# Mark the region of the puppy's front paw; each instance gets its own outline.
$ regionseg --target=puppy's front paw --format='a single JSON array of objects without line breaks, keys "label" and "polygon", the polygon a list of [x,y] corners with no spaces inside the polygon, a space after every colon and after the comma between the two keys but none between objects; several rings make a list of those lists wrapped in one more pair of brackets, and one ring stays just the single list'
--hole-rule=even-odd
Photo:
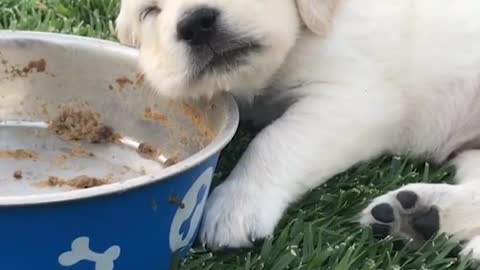
[{"label": "puppy's front paw", "polygon": [[213,191],[207,203],[200,232],[200,241],[208,247],[214,250],[225,248],[239,248],[251,246],[253,242],[266,238],[273,234],[274,230],[282,215],[286,205],[277,194],[249,186],[245,183],[237,181],[227,181]]}]

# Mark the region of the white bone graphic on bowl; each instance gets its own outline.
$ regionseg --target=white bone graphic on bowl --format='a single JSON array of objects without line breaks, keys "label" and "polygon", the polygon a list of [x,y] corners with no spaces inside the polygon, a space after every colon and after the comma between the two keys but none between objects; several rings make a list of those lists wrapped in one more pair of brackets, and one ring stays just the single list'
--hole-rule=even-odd
[{"label": "white bone graphic on bowl", "polygon": [[71,251],[68,251],[60,255],[58,259],[60,265],[67,267],[72,266],[84,260],[89,261],[95,263],[95,270],[113,270],[115,260],[117,260],[120,255],[121,250],[119,246],[113,246],[103,253],[97,253],[91,250],[89,244],[91,240],[87,237],[79,237],[73,241],[71,247]]},{"label": "white bone graphic on bowl", "polygon": [[202,211],[205,205],[211,181],[214,171],[213,167],[208,167],[198,178],[190,188],[182,199],[182,201],[185,206],[184,208],[178,208],[171,225],[170,232],[170,237],[169,239],[171,251],[175,252],[185,247],[192,242],[193,238],[202,216]]}]

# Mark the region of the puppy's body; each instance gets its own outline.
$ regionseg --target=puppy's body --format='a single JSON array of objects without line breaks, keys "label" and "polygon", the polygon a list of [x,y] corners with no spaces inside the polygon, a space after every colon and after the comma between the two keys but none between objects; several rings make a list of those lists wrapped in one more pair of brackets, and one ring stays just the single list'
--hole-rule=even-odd
[{"label": "puppy's body", "polygon": [[[309,32],[303,32],[287,60],[273,81],[276,89],[285,89],[291,93],[296,92],[323,99],[325,95],[336,95],[339,91],[346,95],[359,95],[357,100],[348,104],[369,102],[369,96],[381,95],[376,91],[384,92],[386,102],[391,98],[393,102],[378,104],[370,103],[368,107],[375,107],[379,115],[386,116],[391,109],[393,114],[387,120],[391,123],[396,122],[385,150],[404,154],[425,155],[438,161],[442,161],[452,152],[468,142],[473,142],[480,134],[480,36],[480,21],[476,15],[480,8],[480,4],[472,0],[464,0],[453,3],[447,0],[397,1],[376,1],[346,0],[341,6],[334,19],[333,27],[327,38],[319,37]],[[313,87],[304,87],[305,84],[317,84]],[[331,93],[327,90],[331,87],[335,88]],[[315,110],[322,110],[317,105]],[[291,86],[300,86],[295,89]]]},{"label": "puppy's body", "polygon": [[[465,252],[473,250],[480,259],[480,231],[480,218],[473,214],[480,210],[480,170],[480,151],[468,150],[480,144],[480,16],[480,2],[473,0],[296,0],[302,14],[296,16],[294,1],[249,0],[252,12],[257,15],[270,6],[279,17],[273,23],[263,18],[251,18],[246,11],[240,11],[242,4],[218,0],[163,1],[165,16],[152,19],[139,28],[130,29],[125,23],[138,4],[132,4],[134,0],[123,0],[120,18],[120,35],[125,43],[130,43],[132,33],[142,32],[141,45],[142,65],[151,81],[159,90],[171,95],[176,86],[180,92],[195,91],[189,95],[207,94],[217,90],[227,89],[239,96],[266,95],[253,118],[265,118],[261,111],[273,111],[265,105],[288,104],[288,109],[263,130],[252,143],[228,179],[212,193],[207,206],[200,237],[212,248],[248,246],[252,241],[270,235],[287,207],[309,190],[317,187],[331,177],[358,163],[385,153],[395,153],[426,157],[441,162],[458,150],[464,151],[455,159],[460,185],[410,185],[377,198],[362,214],[362,224],[373,224],[374,229],[384,234],[398,234],[417,239],[428,238],[439,230],[471,241]],[[189,68],[191,52],[171,36],[169,26],[182,12],[198,5],[211,5],[228,14],[222,26],[255,38],[263,48],[262,54],[252,54],[248,59],[250,66],[227,67],[227,72],[213,72],[193,82],[186,79],[193,68]],[[178,64],[152,59],[162,48],[177,56]],[[164,35],[146,38],[145,32],[162,30]],[[301,17],[310,30],[301,29]],[[172,79],[159,81],[170,74]],[[258,22],[258,29],[251,28]]]}]

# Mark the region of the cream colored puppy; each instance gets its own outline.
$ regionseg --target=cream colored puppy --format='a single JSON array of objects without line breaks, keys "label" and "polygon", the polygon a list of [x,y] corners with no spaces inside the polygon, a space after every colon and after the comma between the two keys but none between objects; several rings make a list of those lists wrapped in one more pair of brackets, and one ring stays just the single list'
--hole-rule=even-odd
[{"label": "cream colored puppy", "polygon": [[174,97],[211,95],[216,92],[226,90],[253,102],[250,117],[270,122],[254,140],[227,180],[213,191],[207,205],[200,233],[200,239],[212,248],[249,246],[253,241],[270,236],[288,206],[333,176],[360,162],[388,153],[408,154],[428,158],[438,162],[446,161],[453,153],[460,153],[453,161],[458,167],[457,185],[439,184],[419,184],[409,185],[375,199],[362,214],[361,223],[373,226],[375,233],[381,235],[394,234],[420,240],[428,238],[439,232],[455,235],[460,239],[469,240],[464,252],[471,252],[480,259],[480,151],[474,150],[480,143],[480,2],[475,0],[261,0],[123,0],[117,23],[119,38],[125,44],[139,46],[141,53],[141,67],[158,93]]}]

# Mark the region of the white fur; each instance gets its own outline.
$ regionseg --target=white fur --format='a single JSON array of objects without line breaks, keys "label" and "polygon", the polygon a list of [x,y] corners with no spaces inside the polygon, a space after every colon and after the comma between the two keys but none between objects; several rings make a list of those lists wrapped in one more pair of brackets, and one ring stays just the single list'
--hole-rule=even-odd
[{"label": "white fur", "polygon": [[[252,240],[269,236],[289,205],[336,174],[358,163],[386,153],[407,154],[426,157],[441,162],[465,143],[480,139],[480,15],[480,2],[475,0],[299,0],[301,16],[294,0],[248,0],[238,1],[216,0],[123,0],[118,22],[120,39],[123,43],[140,46],[142,68],[159,93],[176,97],[208,95],[225,89],[239,96],[251,97],[267,92],[273,102],[292,97],[296,102],[256,137],[226,182],[214,190],[207,204],[200,237],[211,248],[249,246]],[[250,56],[250,65],[226,74],[211,74],[194,83],[188,82],[189,63],[185,45],[175,39],[177,22],[184,11],[199,5],[208,5],[218,8],[225,16],[224,23],[237,32],[259,39],[266,47],[263,53]],[[479,234],[480,216],[471,213],[480,206],[480,194],[475,185],[480,185],[480,158],[457,158],[457,164],[461,169],[460,176],[467,178],[470,188],[452,188],[453,199],[444,196],[450,186],[417,190],[424,199],[436,198],[441,212],[473,204],[468,216],[444,215],[442,229],[448,233],[458,233],[455,220],[471,219],[467,229]],[[151,2],[159,6],[163,12],[139,24],[138,18],[143,6]],[[466,234],[471,238],[476,234]]]}]

